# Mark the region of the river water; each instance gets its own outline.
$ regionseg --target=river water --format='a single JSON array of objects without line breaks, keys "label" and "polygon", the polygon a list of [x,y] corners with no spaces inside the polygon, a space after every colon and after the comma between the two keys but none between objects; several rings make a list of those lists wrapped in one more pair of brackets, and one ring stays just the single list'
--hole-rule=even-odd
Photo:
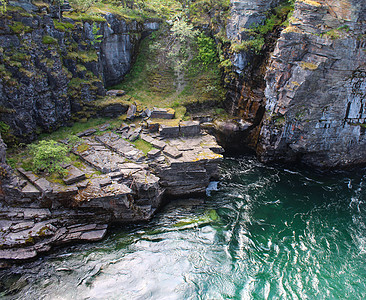
[{"label": "river water", "polygon": [[104,241],[92,244],[76,245],[58,250],[54,253],[24,267],[12,270],[12,274],[4,273],[2,279],[3,299],[269,299],[366,299],[366,171],[362,170],[346,173],[319,174],[311,171],[264,166],[252,157],[226,158],[222,165],[222,179],[219,185],[219,191],[204,199],[179,200],[168,205],[149,224],[125,226],[113,229]]}]

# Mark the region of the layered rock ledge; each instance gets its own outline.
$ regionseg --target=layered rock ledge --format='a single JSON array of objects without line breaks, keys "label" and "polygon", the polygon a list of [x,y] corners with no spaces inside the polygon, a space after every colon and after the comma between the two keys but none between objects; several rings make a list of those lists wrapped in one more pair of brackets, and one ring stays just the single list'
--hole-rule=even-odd
[{"label": "layered rock ledge", "polygon": [[[50,250],[53,246],[77,241],[94,241],[102,239],[106,235],[108,224],[145,221],[150,219],[166,197],[182,197],[204,192],[210,181],[218,176],[218,164],[222,159],[223,150],[217,143],[214,137],[200,130],[198,122],[188,122],[173,126],[158,126],[158,132],[150,132],[150,130],[156,130],[157,126],[151,126],[149,130],[147,125],[143,127],[123,124],[118,130],[103,131],[107,126],[79,134],[82,140],[74,146],[72,151],[78,158],[77,163],[63,165],[69,174],[60,182],[51,181],[47,176],[41,176],[20,168],[13,172],[3,164],[8,176],[2,183],[2,196],[0,218],[0,261],[12,260],[16,261],[34,258],[40,253]],[[146,155],[129,141],[141,139],[153,147]],[[167,128],[176,134],[165,136]]]}]

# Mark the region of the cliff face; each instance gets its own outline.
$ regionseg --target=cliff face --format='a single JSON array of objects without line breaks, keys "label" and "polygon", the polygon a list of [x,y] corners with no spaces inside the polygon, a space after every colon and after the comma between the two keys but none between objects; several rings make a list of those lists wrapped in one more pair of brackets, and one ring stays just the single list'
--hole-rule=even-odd
[{"label": "cliff face", "polygon": [[67,123],[72,117],[76,120],[90,116],[90,107],[97,98],[105,94],[104,87],[118,83],[129,70],[143,33],[155,28],[159,24],[155,23],[142,24],[136,21],[127,22],[118,16],[106,13],[104,22],[102,17],[97,20],[77,21],[65,18],[60,23],[57,18],[53,18],[52,8],[37,7],[29,3],[15,2],[28,10],[17,6],[9,7],[6,17],[0,17],[0,107],[1,111],[0,120],[11,128],[3,125],[9,132],[2,133],[9,143],[16,137],[21,137],[21,141],[28,141],[35,138],[37,132],[51,131]]},{"label": "cliff face", "polygon": [[[229,113],[244,120],[244,125],[238,124],[241,129],[236,132],[235,137],[235,141],[227,144],[236,146],[233,150],[239,151],[243,149],[255,149],[259,132],[259,127],[265,110],[264,91],[265,86],[264,75],[266,62],[268,59],[268,54],[273,48],[273,42],[276,38],[274,33],[273,37],[267,36],[262,50],[257,53],[248,47],[234,51],[229,48],[228,55],[232,64],[232,73],[228,76],[230,79],[227,85],[226,107]],[[253,28],[264,25],[267,17],[271,14],[271,10],[279,5],[280,0],[243,0],[231,2],[230,20],[228,21],[226,33],[232,44],[239,45],[254,39],[250,32]]]},{"label": "cliff face", "polygon": [[293,16],[290,20],[290,25],[281,33],[266,74],[266,112],[262,127],[257,151],[261,159],[266,162],[278,160],[289,161],[299,160],[305,163],[319,167],[338,167],[366,162],[366,51],[366,10],[364,0],[320,1],[301,0],[296,2]]}]

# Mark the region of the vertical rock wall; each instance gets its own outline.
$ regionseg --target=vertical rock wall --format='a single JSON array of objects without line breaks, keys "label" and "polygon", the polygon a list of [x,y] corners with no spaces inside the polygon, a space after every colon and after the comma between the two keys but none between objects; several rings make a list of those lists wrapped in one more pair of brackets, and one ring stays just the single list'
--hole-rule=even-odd
[{"label": "vertical rock wall", "polygon": [[152,22],[144,24],[132,20],[128,22],[121,17],[112,14],[106,13],[105,17],[97,20],[77,21],[65,18],[60,22],[54,15],[52,7],[36,6],[30,3],[20,1],[11,3],[5,17],[0,17],[0,122],[4,138],[7,143],[11,143],[17,139],[23,142],[33,140],[38,132],[51,131],[66,124],[70,119],[77,120],[89,117],[94,101],[105,94],[104,86],[109,86],[120,82],[131,67],[139,42],[143,34],[156,28],[159,24]]},{"label": "vertical rock wall", "polygon": [[366,162],[366,51],[366,9],[364,0],[346,0],[318,1],[302,0],[296,2],[295,9],[290,25],[282,32],[266,74],[266,113],[260,135],[259,145],[257,151],[262,161],[292,161],[299,160],[305,163],[319,167],[338,167]]}]

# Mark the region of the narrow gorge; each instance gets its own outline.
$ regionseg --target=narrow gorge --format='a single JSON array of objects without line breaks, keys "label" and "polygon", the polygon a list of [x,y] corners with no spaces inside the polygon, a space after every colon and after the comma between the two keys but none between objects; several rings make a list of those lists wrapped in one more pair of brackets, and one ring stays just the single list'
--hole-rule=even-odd
[{"label": "narrow gorge", "polygon": [[[364,189],[366,155],[366,0],[165,0],[127,1],[72,0],[68,1],[0,0],[0,270],[0,295],[8,299],[15,297],[56,299],[65,293],[67,299],[121,299],[122,289],[131,299],[322,299],[366,295],[361,273],[364,266],[359,257],[365,254]],[[347,277],[342,272],[350,265],[354,266]],[[58,277],[57,283],[43,279]],[[62,291],[61,284],[69,287],[69,291]],[[308,268],[311,275],[302,273]]]}]

